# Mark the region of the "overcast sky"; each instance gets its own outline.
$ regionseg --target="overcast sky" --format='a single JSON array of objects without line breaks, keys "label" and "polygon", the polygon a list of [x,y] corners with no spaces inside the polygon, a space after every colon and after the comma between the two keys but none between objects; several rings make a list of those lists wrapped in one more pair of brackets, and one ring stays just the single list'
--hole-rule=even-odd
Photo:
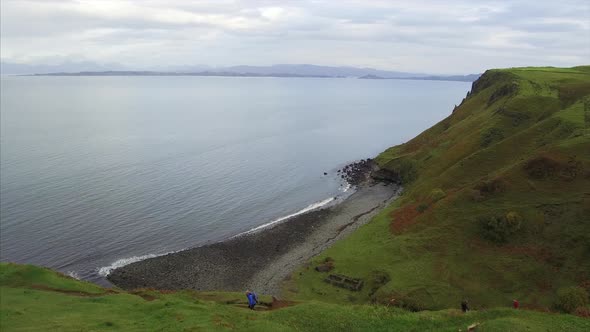
[{"label": "overcast sky", "polygon": [[54,64],[66,61],[91,61],[99,63],[118,63],[134,68],[204,64],[218,66],[243,64],[264,65],[283,63],[307,63],[323,65],[346,65],[415,72],[444,73],[477,73],[489,68],[534,65],[570,66],[590,63],[590,1],[562,0],[489,1],[469,0],[396,1],[362,0],[301,1],[227,0],[186,1],[182,0],[99,1],[1,0],[1,61],[37,64]]}]

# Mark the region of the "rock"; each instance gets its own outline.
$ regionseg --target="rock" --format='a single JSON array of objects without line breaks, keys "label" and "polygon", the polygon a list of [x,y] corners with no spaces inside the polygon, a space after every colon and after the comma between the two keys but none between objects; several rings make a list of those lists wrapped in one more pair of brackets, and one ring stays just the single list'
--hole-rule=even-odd
[{"label": "rock", "polygon": [[328,272],[332,270],[333,269],[333,265],[331,264],[321,264],[323,265],[316,266],[315,269],[316,271],[321,272]]},{"label": "rock", "polygon": [[325,172],[322,174],[326,175],[329,173]]}]

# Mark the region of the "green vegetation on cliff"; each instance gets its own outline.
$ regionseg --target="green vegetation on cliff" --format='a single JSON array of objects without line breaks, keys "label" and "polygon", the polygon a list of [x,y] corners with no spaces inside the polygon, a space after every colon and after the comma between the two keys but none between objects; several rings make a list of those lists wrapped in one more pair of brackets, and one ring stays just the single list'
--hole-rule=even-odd
[{"label": "green vegetation on cliff", "polygon": [[[404,195],[369,223],[313,260],[311,265],[300,270],[285,285],[285,291],[293,298],[326,300],[338,303],[387,303],[395,298],[395,304],[414,310],[456,307],[464,297],[476,308],[510,306],[513,298],[519,299],[524,307],[551,310],[559,309],[558,293],[569,287],[590,288],[590,66],[565,69],[557,68],[519,68],[488,71],[473,84],[472,90],[451,115],[407,143],[390,148],[377,157],[377,161],[382,168],[401,177],[405,185]],[[333,272],[364,279],[367,285],[362,291],[355,293],[328,286],[322,281],[327,276],[312,269],[327,257],[333,258]],[[588,306],[578,309],[587,312]]]},{"label": "green vegetation on cliff", "polygon": [[[129,292],[113,289],[104,289],[92,284],[75,280],[47,269],[32,266],[0,263],[0,331],[218,331],[222,330],[265,331],[421,331],[429,330],[446,331],[465,330],[470,324],[479,323],[479,331],[506,331],[555,330],[582,331],[590,329],[590,320],[570,315],[561,315],[506,309],[498,309],[464,314],[455,309],[432,312],[412,313],[398,308],[370,305],[341,305],[324,303],[316,301],[293,303],[283,303],[284,307],[272,311],[262,305],[261,310],[251,311],[246,307],[244,294],[231,293],[201,293],[190,291],[170,292],[150,290],[140,290]],[[270,300],[262,297],[262,301]]]},{"label": "green vegetation on cliff", "polygon": [[[569,314],[538,312],[552,310],[590,317],[588,293],[590,286],[590,67],[566,68],[523,68],[488,71],[473,85],[473,89],[451,115],[412,140],[383,152],[377,159],[384,173],[404,180],[405,194],[348,238],[337,243],[294,274],[283,284],[287,301],[275,301],[265,296],[257,311],[247,310],[244,295],[236,293],[183,291],[177,292],[144,289],[128,292],[117,289],[107,289],[34,266],[0,263],[0,331],[193,331],[197,330],[318,331],[344,330],[361,331],[459,331],[478,323],[478,331],[590,331],[590,320]],[[329,273],[337,273],[364,280],[364,288],[357,292],[335,287],[323,281]],[[473,311],[464,314],[457,310],[462,299],[468,299]],[[318,272],[313,267],[327,262],[334,268],[331,272]],[[510,308],[513,298],[519,299],[523,307],[536,310],[515,310]]]}]

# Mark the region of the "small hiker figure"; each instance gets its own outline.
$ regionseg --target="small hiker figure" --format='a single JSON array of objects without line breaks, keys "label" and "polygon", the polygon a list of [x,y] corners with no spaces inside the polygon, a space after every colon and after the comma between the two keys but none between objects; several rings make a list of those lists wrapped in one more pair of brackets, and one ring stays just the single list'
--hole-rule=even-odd
[{"label": "small hiker figure", "polygon": [[463,300],[461,303],[461,306],[462,312],[467,313],[465,312],[469,311],[468,302],[467,300]]},{"label": "small hiker figure", "polygon": [[255,305],[258,304],[258,299],[256,294],[255,293],[248,290],[247,289],[246,294],[248,301],[248,308],[252,310],[254,310]]},{"label": "small hiker figure", "polygon": [[514,309],[518,309],[519,307],[519,301],[515,299],[513,301],[513,307]]}]

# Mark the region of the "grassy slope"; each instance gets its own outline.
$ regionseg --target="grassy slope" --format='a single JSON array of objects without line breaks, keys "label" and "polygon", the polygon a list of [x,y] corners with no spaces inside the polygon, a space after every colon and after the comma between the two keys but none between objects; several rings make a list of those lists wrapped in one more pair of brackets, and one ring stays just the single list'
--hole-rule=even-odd
[{"label": "grassy slope", "polygon": [[582,331],[590,329],[590,321],[570,315],[550,314],[522,310],[498,309],[462,314],[457,310],[413,313],[383,306],[357,305],[340,305],[317,302],[303,302],[277,310],[252,312],[245,307],[242,294],[226,293],[199,293],[190,291],[169,293],[143,290],[134,294],[118,290],[107,290],[85,282],[81,282],[46,269],[32,266],[1,263],[0,268],[0,330],[5,331],[187,331],[214,330],[293,331],[297,330],[314,331],[348,330],[359,331],[422,331],[426,330],[449,331],[463,330],[472,323],[480,323],[480,331],[504,331],[557,330]]},{"label": "grassy slope", "polygon": [[[518,298],[527,307],[552,308],[557,288],[590,283],[590,66],[565,69],[555,68],[522,68],[488,71],[474,85],[473,91],[450,116],[407,143],[389,149],[376,158],[383,168],[401,172],[416,179],[407,185],[404,196],[366,225],[313,260],[311,266],[302,268],[285,285],[285,292],[296,299],[314,299],[339,303],[364,303],[395,298],[411,307],[434,309],[457,307],[462,298],[468,298],[473,307],[509,306],[513,298]],[[512,210],[523,217],[521,228],[503,244],[497,244],[482,238],[477,216],[503,215]],[[321,280],[326,276],[311,268],[327,257],[333,257],[335,264],[334,272],[365,279],[369,284],[360,292],[355,293],[328,286]],[[526,163],[543,156],[541,167],[544,177],[530,176]],[[392,280],[383,285],[372,281],[376,272],[388,274]]]}]

